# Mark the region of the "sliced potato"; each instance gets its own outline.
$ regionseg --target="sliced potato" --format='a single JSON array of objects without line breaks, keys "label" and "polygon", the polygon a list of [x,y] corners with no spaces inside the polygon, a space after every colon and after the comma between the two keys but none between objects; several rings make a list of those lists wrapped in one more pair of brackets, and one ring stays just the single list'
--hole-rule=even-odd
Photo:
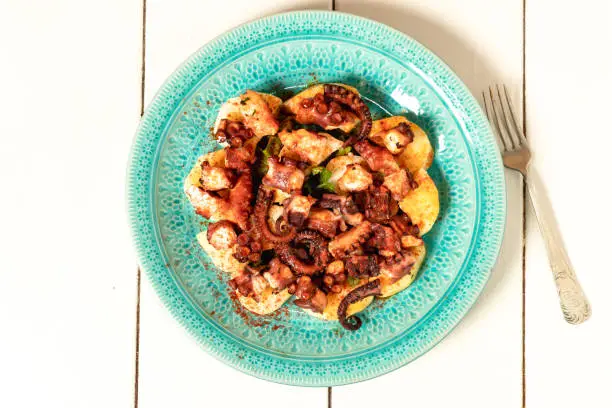
[{"label": "sliced potato", "polygon": [[438,191],[435,184],[423,168],[414,174],[414,179],[419,186],[415,189],[409,191],[407,195],[402,198],[399,202],[399,206],[410,218],[413,224],[418,225],[421,237],[430,230],[437,219],[439,212],[439,200]]},{"label": "sliced potato", "polygon": [[[375,137],[378,133],[392,129],[396,127],[401,123],[410,123],[405,117],[401,116],[392,116],[377,120],[373,121],[371,130],[369,136],[370,140],[377,142],[378,138]],[[379,145],[384,146],[384,143]]]},{"label": "sliced potato", "polygon": [[383,298],[387,298],[407,288],[415,279],[421,266],[426,254],[426,250],[424,245],[413,247],[408,250],[415,259],[415,261],[409,273],[395,282],[391,283],[390,278],[383,274],[381,274],[379,278],[381,282],[381,294],[377,297]]},{"label": "sliced potato", "polygon": [[[301,102],[305,99],[310,98],[314,98],[318,94],[324,94],[324,84],[317,84],[309,87],[303,90],[286,101],[284,102],[283,106],[291,112],[293,113],[297,112]],[[342,86],[359,95],[359,93],[357,89],[353,87],[343,84],[336,84]]]},{"label": "sliced potato", "polygon": [[247,90],[243,95],[230,99],[225,103],[221,107],[214,126],[214,132],[217,131],[221,120],[226,119],[233,121],[243,122],[248,127],[252,129],[258,139],[264,136],[275,134],[278,130],[279,125],[275,117],[278,113],[282,104],[282,100],[273,95]]},{"label": "sliced potato", "polygon": [[[327,297],[327,306],[321,314],[308,309],[304,309],[307,313],[324,320],[338,320],[338,315],[337,313],[338,307],[343,298],[350,292],[356,288],[368,282],[368,279],[362,279],[360,283],[352,288],[347,282],[342,291],[338,293],[329,293]],[[347,316],[353,315],[362,311],[372,303],[374,296],[370,296],[350,305],[347,309]]]},{"label": "sliced potato", "polygon": [[282,99],[274,95],[269,94],[265,93],[259,93],[259,94],[264,100],[267,104],[270,110],[274,116],[277,116],[283,103]]},{"label": "sliced potato", "polygon": [[403,151],[395,158],[400,166],[400,167],[409,169],[412,173],[416,173],[419,169],[427,169],[430,167],[434,157],[434,151],[429,139],[425,132],[416,124],[407,121],[414,135],[413,141],[407,145]]},{"label": "sliced potato", "polygon": [[411,127],[410,123],[404,116],[395,116],[373,121],[372,128],[368,137],[373,142],[388,149],[394,155],[401,153],[408,144],[408,136],[395,129],[402,123],[408,124]]},{"label": "sliced potato", "polygon": [[[295,115],[298,122],[304,124],[308,124],[315,123],[311,117],[302,117],[299,113],[304,110],[301,106],[303,100],[310,98],[314,98],[316,95],[324,93],[324,84],[317,84],[306,89],[284,102],[283,106],[286,111]],[[347,120],[337,126],[329,124],[323,127],[326,130],[339,129],[347,133],[351,131],[360,121],[356,115],[350,111],[346,111]],[[357,89],[347,85],[342,84],[338,84],[358,94]]]},{"label": "sliced potato", "polygon": [[260,137],[268,135],[273,135],[277,133],[279,128],[279,124],[266,100],[262,97],[260,93],[251,90],[247,90],[240,98],[240,110],[243,117],[243,123],[254,132],[255,136]]},{"label": "sliced potato", "polygon": [[[230,274],[232,278],[242,272],[244,268],[244,264],[237,261],[233,256],[235,247],[223,250],[219,250],[213,247],[208,241],[207,236],[207,232],[203,231],[196,236],[199,243],[211,259],[214,265],[223,271]],[[275,294],[271,287],[267,287],[260,296],[259,302],[249,297],[245,297],[238,294],[238,298],[240,302],[245,308],[254,313],[261,315],[269,314],[275,311],[283,305],[291,296],[286,289]]]},{"label": "sliced potato", "polygon": [[240,273],[244,268],[245,264],[239,262],[233,255],[235,249],[235,245],[227,249],[218,250],[209,243],[207,236],[207,231],[203,231],[197,234],[197,238],[198,242],[211,259],[214,265],[221,270],[230,274],[232,277]]},{"label": "sliced potato", "polygon": [[288,293],[287,289],[284,290],[277,293],[274,293],[272,288],[268,286],[260,296],[260,300],[258,301],[250,297],[245,297],[238,294],[238,298],[241,303],[247,310],[260,315],[266,315],[272,313],[280,308],[292,295]]},{"label": "sliced potato", "polygon": [[202,162],[207,161],[211,166],[216,167],[224,168],[225,156],[225,151],[226,150],[223,149],[212,152],[203,155],[198,158],[196,163],[186,178],[184,184],[184,191],[187,192],[194,188],[194,187],[198,188],[202,187],[200,180],[202,175]]},{"label": "sliced potato", "polygon": [[283,146],[280,152],[280,156],[317,165],[322,162],[334,152],[342,147],[343,142],[326,133],[311,132],[305,129],[301,129],[293,131],[283,131],[278,134]]}]

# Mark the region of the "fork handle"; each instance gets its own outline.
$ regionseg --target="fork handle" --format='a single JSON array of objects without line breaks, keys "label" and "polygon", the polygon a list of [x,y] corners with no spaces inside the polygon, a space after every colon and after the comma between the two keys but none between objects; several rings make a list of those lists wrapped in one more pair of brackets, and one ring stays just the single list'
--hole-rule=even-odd
[{"label": "fork handle", "polygon": [[581,324],[591,316],[591,307],[578,281],[563,242],[554,214],[552,206],[547,196],[541,180],[536,170],[531,166],[525,174],[525,178],[532,204],[534,208],[540,231],[543,237],[557,290],[563,315],[566,321],[571,324]]}]

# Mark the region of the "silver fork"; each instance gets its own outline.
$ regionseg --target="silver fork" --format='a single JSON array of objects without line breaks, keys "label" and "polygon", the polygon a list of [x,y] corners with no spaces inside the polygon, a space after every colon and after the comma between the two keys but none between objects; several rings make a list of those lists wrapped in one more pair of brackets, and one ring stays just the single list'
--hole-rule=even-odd
[{"label": "silver fork", "polygon": [[587,320],[591,314],[591,307],[578,281],[566,250],[556,222],[551,204],[546,195],[541,181],[535,170],[530,166],[531,154],[527,141],[516,118],[506,87],[497,85],[483,92],[484,105],[486,114],[493,129],[501,143],[501,149],[504,165],[508,168],[521,172],[527,185],[541,233],[543,237],[561,305],[562,312],[566,321],[572,324],[579,324]]}]

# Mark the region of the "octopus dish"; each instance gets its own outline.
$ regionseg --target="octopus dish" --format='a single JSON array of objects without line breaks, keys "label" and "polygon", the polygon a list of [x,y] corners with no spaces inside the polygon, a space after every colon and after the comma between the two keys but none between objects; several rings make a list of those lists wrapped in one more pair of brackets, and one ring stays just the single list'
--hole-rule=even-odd
[{"label": "octopus dish", "polygon": [[250,90],[226,102],[220,109],[213,135],[223,148],[199,157],[184,183],[184,192],[197,214],[209,220],[206,230],[197,235],[197,240],[218,268],[229,274],[229,286],[244,307],[255,314],[271,314],[289,300],[306,312],[321,319],[336,320],[347,330],[358,330],[362,322],[356,314],[371,304],[375,297],[389,297],[408,287],[414,280],[426,254],[422,236],[430,230],[438,217],[439,205],[437,188],[427,172],[433,158],[433,149],[426,134],[415,124],[400,115],[373,120],[368,107],[356,89],[342,84],[316,84],[285,101],[275,96]]}]

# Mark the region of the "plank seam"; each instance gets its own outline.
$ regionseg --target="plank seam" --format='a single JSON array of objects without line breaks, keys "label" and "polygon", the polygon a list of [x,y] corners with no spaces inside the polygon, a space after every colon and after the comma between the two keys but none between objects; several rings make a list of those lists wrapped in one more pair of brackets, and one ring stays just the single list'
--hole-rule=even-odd
[{"label": "plank seam", "polygon": [[141,271],[139,266],[137,269],[137,291],[136,314],[136,328],[135,351],[135,360],[134,383],[134,408],[138,407],[139,376],[139,351],[140,329],[140,303],[141,281]]},{"label": "plank seam", "polygon": [[[141,289],[141,269],[139,265],[137,269],[137,288],[136,311],[135,362],[134,377],[134,408],[138,408],[139,386],[139,353],[140,331],[140,311]],[[140,96],[140,116],[143,116],[145,108],[145,81],[146,63],[145,59],[146,55],[146,8],[147,4],[146,0],[142,0],[141,42],[141,73]]]},{"label": "plank seam", "polygon": [[143,116],[145,103],[144,104],[145,96],[145,79],[146,63],[145,59],[146,53],[146,12],[147,0],[142,0],[143,10],[142,14],[142,18],[141,51],[141,72],[140,107],[140,113],[141,117]]},{"label": "plank seam", "polygon": [[[527,186],[523,178],[523,188],[522,239],[522,357],[521,366],[522,388],[522,407],[526,408],[526,256],[527,234],[526,220],[527,216]],[[523,0],[522,3],[522,83],[522,101],[523,133],[527,139],[527,130],[526,123],[527,119],[526,112],[526,8],[527,0]]]}]

